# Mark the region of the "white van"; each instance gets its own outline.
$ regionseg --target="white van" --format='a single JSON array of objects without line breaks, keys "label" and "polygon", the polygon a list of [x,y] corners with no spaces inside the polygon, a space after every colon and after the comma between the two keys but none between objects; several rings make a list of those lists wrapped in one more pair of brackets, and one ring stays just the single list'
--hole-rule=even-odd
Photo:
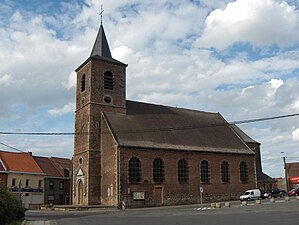
[{"label": "white van", "polygon": [[242,201],[260,199],[261,197],[261,193],[260,189],[253,189],[245,191],[245,193],[244,194],[240,196],[240,200]]}]

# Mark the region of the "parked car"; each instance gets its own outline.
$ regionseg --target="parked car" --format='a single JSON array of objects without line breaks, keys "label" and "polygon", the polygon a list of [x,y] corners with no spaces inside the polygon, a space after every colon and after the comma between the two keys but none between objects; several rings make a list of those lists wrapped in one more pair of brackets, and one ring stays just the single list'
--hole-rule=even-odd
[{"label": "parked car", "polygon": [[295,188],[291,190],[287,193],[288,195],[289,196],[293,196],[291,195],[298,196],[299,194],[299,187],[298,187],[296,188]]},{"label": "parked car", "polygon": [[275,198],[279,196],[280,197],[282,198],[283,197],[286,195],[286,191],[285,190],[281,190],[277,188],[273,189],[270,189],[266,192],[263,194],[264,199],[265,198],[269,198],[269,199],[273,197]]},{"label": "parked car", "polygon": [[261,197],[261,193],[260,189],[253,189],[245,191],[245,193],[244,194],[240,196],[240,200],[242,201],[246,201],[251,200],[260,199]]}]

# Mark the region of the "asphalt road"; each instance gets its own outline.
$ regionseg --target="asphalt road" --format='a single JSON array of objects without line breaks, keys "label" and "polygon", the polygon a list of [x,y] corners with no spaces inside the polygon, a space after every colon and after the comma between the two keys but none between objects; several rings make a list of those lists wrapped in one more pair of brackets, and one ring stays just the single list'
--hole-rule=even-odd
[{"label": "asphalt road", "polygon": [[[70,212],[43,211],[28,211],[26,214],[27,224],[75,225],[78,224],[121,225],[187,225],[191,224],[216,225],[287,225],[299,225],[299,200],[292,199],[288,202],[277,198],[276,203],[271,203],[267,200],[263,200],[261,205],[250,202],[247,206],[243,206],[239,203],[235,203],[229,208],[223,206],[220,208],[211,208],[207,205],[201,209],[199,205],[194,205],[170,207],[165,207],[141,209],[131,209],[123,211],[108,211],[104,210]],[[47,221],[42,223],[39,221]],[[36,221],[36,223],[31,222]]]}]

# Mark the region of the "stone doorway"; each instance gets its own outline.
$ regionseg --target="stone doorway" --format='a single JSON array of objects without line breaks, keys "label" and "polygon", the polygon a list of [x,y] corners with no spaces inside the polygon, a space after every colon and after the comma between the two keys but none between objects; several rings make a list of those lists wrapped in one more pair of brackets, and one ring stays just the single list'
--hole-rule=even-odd
[{"label": "stone doorway", "polygon": [[79,180],[78,183],[78,201],[77,199],[78,205],[82,205],[83,203],[83,184],[82,180]]}]

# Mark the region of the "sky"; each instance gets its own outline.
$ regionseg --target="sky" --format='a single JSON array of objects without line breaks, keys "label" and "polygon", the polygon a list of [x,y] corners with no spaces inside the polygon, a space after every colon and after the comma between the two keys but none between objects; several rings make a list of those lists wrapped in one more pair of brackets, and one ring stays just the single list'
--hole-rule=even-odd
[{"label": "sky", "polygon": [[[103,5],[103,24],[113,58],[127,64],[127,99],[210,112],[220,112],[228,122],[285,115],[299,113],[299,0],[222,0],[59,0],[0,0],[0,132],[74,132],[74,122],[76,75],[74,70],[89,57],[99,27],[101,7]],[[282,156],[286,156],[286,162],[299,162],[299,116],[239,125],[249,136],[261,144],[263,171],[273,177],[284,177]],[[43,156],[72,157],[74,140],[72,135],[48,136],[18,135],[0,135],[0,150],[13,150],[3,145],[9,145],[23,151],[31,151],[35,155]]]}]

